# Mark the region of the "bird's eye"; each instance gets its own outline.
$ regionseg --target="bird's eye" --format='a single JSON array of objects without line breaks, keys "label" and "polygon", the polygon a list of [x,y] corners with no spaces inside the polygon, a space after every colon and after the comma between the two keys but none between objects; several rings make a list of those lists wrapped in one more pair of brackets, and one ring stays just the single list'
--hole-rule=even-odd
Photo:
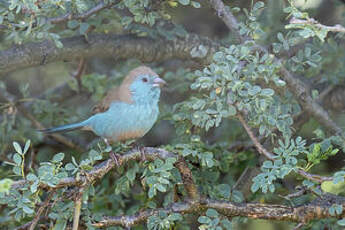
[{"label": "bird's eye", "polygon": [[142,80],[144,82],[148,82],[148,80],[145,76]]}]

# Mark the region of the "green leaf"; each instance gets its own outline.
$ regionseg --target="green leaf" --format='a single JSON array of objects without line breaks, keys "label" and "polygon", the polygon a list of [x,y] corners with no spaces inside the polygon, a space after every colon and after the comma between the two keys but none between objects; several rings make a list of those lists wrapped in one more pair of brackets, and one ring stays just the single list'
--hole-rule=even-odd
[{"label": "green leaf", "polygon": [[265,88],[267,89],[262,89],[261,91],[261,95],[265,96],[270,97],[274,95],[274,90],[270,89],[271,88]]},{"label": "green leaf", "polygon": [[79,29],[80,34],[85,34],[89,27],[89,24],[87,23],[81,23]]},{"label": "green leaf", "polygon": [[254,193],[259,190],[260,186],[261,185],[257,182],[254,182],[251,187],[252,194],[253,193]]},{"label": "green leaf", "polygon": [[280,31],[277,35],[278,40],[283,43],[285,40],[283,35]]},{"label": "green leaf", "polygon": [[193,1],[191,3],[194,8],[200,8],[201,6],[201,4],[199,2]]},{"label": "green leaf", "polygon": [[166,192],[167,191],[165,187],[166,186],[164,186],[161,184],[156,184],[156,187],[158,191],[162,192]]},{"label": "green leaf", "polygon": [[77,28],[79,26],[79,22],[75,20],[70,20],[70,22],[69,20],[67,24],[68,28],[73,29]]},{"label": "green leaf", "polygon": [[39,183],[37,180],[36,182],[31,185],[30,188],[31,193],[35,193],[37,191]]},{"label": "green leaf", "polygon": [[23,208],[23,211],[28,214],[30,214],[34,213],[34,209],[31,208],[25,205]]},{"label": "green leaf", "polygon": [[221,223],[225,229],[226,230],[231,230],[232,228],[232,224],[228,219],[224,219],[220,221],[222,222]]},{"label": "green leaf", "polygon": [[214,209],[209,209],[206,211],[206,215],[209,217],[210,217],[214,218],[219,216],[218,212]]},{"label": "green leaf", "polygon": [[148,194],[149,198],[153,198],[156,194],[156,190],[153,185],[152,188],[151,186],[148,192]]},{"label": "green leaf", "polygon": [[211,222],[211,219],[209,217],[205,216],[201,216],[198,218],[198,222],[202,224],[207,224]]},{"label": "green leaf", "polygon": [[34,181],[38,179],[37,176],[32,173],[29,173],[26,177],[27,180],[30,181]]},{"label": "green leaf", "polygon": [[23,154],[26,154],[30,146],[31,142],[31,140],[27,140],[25,144],[25,145],[24,149]]},{"label": "green leaf", "polygon": [[13,161],[14,161],[16,165],[21,165],[22,161],[22,157],[17,153],[16,152],[13,156]]},{"label": "green leaf", "polygon": [[13,180],[5,178],[5,179],[0,180],[0,193],[3,193],[8,194],[9,190],[10,191],[12,183],[13,183]]},{"label": "green leaf", "polygon": [[190,4],[190,0],[178,0],[180,4],[185,5],[189,5]]},{"label": "green leaf", "polygon": [[64,158],[64,153],[59,153],[55,155],[54,156],[52,160],[52,162],[57,163],[61,162]]},{"label": "green leaf", "polygon": [[253,7],[253,11],[255,11],[259,9],[264,7],[265,4],[263,3],[265,2],[259,1],[255,3]]},{"label": "green leaf", "polygon": [[345,219],[340,219],[342,220],[337,221],[337,224],[341,226],[345,226]]},{"label": "green leaf", "polygon": [[71,163],[67,163],[65,167],[66,170],[71,171],[77,168]]},{"label": "green leaf", "polygon": [[22,155],[23,153],[22,149],[19,143],[15,142],[13,142],[14,150],[15,148],[16,152]]},{"label": "green leaf", "polygon": [[15,166],[13,169],[13,171],[16,175],[21,176],[22,176],[22,172],[21,167]]}]

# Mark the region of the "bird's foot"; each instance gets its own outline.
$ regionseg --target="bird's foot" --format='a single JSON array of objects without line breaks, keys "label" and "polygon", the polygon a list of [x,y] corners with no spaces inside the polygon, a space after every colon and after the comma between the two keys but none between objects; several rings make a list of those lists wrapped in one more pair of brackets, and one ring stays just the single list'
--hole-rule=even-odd
[{"label": "bird's foot", "polygon": [[110,154],[111,159],[115,162],[116,166],[120,166],[119,160],[121,157],[122,156],[111,151],[109,154]]},{"label": "bird's foot", "polygon": [[141,147],[138,147],[138,151],[140,152],[141,157],[141,161],[144,162],[147,160],[146,157],[145,153],[145,149],[142,145]]}]

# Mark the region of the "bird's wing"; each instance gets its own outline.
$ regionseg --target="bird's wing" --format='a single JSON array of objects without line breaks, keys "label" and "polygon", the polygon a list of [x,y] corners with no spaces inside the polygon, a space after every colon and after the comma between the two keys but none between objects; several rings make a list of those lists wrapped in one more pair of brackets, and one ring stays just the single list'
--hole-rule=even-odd
[{"label": "bird's wing", "polygon": [[95,114],[104,112],[108,110],[111,103],[111,102],[119,100],[119,95],[118,97],[119,91],[119,87],[114,87],[109,90],[104,98],[92,108],[92,113]]},{"label": "bird's wing", "polygon": [[106,95],[103,100],[102,100],[92,108],[93,115],[94,114],[101,113],[107,111],[109,108],[111,103],[113,102],[120,101],[118,102],[132,103],[131,97],[130,96],[130,92],[123,87],[121,86],[117,87],[114,87],[110,89]]}]

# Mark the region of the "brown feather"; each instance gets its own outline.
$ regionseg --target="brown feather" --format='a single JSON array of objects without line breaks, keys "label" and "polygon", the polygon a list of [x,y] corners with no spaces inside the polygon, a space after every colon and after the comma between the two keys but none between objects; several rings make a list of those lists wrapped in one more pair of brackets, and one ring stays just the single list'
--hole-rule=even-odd
[{"label": "brown feather", "polygon": [[130,131],[122,133],[117,137],[117,141],[122,141],[126,140],[139,138],[143,136],[145,134],[143,130],[138,130],[136,131]]},{"label": "brown feather", "polygon": [[111,103],[115,101],[119,101],[124,102],[129,104],[133,103],[132,98],[132,96],[129,88],[131,84],[136,78],[137,76],[147,74],[153,76],[157,76],[157,72],[156,74],[151,68],[144,66],[140,66],[130,71],[123,81],[119,87],[114,87],[109,90],[104,99],[94,106],[92,110],[94,114],[104,112],[108,109]]}]

